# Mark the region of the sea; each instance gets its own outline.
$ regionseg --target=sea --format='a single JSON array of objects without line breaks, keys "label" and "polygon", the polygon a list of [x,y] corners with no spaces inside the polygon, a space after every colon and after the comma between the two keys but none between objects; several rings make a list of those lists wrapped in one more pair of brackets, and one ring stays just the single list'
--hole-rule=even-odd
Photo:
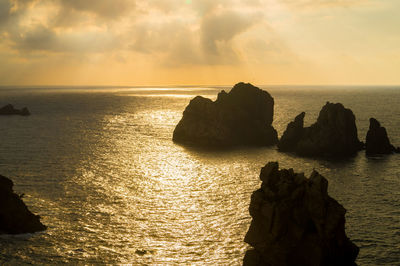
[{"label": "sea", "polygon": [[[214,100],[220,90],[230,90],[229,86],[190,86],[186,87],[0,87],[0,106],[10,103],[17,108],[28,107],[32,116],[0,116],[0,174],[14,180],[14,190],[21,195],[30,210],[41,217],[48,230],[33,234],[0,236],[0,265],[117,264],[148,265],[241,265],[248,246],[243,240],[251,221],[248,209],[252,192],[260,187],[259,172],[268,161],[278,161],[281,167],[290,168],[308,175],[315,169],[329,180],[329,194],[346,208],[346,230],[348,237],[361,249],[357,261],[358,265],[400,265],[400,154],[367,157],[362,150],[355,157],[339,160],[303,158],[291,154],[278,152],[276,147],[249,148],[241,147],[229,150],[204,149],[178,145],[172,141],[173,131],[189,101],[198,94]],[[316,121],[319,111],[326,102],[339,102],[354,112],[360,140],[365,141],[370,116],[378,119],[387,130],[391,142],[400,147],[400,87],[370,86],[259,86],[274,96],[275,104],[273,125],[281,136],[290,121],[301,112],[306,111],[305,124],[309,125]]]}]

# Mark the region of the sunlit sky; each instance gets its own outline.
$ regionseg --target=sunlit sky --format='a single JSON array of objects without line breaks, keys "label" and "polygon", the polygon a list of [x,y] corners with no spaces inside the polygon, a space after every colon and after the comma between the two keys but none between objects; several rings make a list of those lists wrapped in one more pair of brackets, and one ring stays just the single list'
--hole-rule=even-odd
[{"label": "sunlit sky", "polygon": [[227,85],[242,81],[251,82],[259,85],[280,84],[373,85],[377,84],[388,85],[400,84],[400,0],[0,0],[0,85],[187,85],[191,84],[208,85]]}]

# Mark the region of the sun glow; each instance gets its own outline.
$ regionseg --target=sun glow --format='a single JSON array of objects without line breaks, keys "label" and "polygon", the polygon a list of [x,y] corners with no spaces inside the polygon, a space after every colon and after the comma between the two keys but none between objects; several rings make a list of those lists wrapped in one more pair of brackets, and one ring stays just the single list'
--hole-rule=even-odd
[{"label": "sun glow", "polygon": [[400,82],[396,71],[400,66],[400,40],[396,27],[400,22],[395,10],[400,8],[398,1],[309,1],[268,0],[252,1],[190,1],[142,1],[118,0],[118,4],[110,8],[109,0],[77,2],[63,1],[3,1],[4,14],[0,20],[0,60],[4,63],[0,67],[0,83],[19,85],[144,85],[235,84],[239,79],[259,84],[396,84]]}]

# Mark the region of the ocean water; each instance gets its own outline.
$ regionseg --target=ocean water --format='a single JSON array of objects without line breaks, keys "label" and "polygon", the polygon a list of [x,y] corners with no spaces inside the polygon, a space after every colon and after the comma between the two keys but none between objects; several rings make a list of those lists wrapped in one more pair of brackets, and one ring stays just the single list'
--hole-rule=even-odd
[{"label": "ocean water", "polygon": [[[12,116],[0,117],[0,174],[13,179],[17,193],[25,193],[24,199],[30,210],[42,216],[42,222],[49,227],[45,232],[16,236],[0,235],[0,264],[102,264],[166,265],[173,264],[211,265],[240,265],[248,245],[243,240],[251,220],[248,211],[251,193],[260,187],[259,170],[269,161],[279,161],[282,167],[289,167],[309,175],[314,167],[329,180],[329,193],[347,208],[346,234],[361,248],[357,263],[361,265],[400,265],[400,155],[367,158],[362,151],[355,157],[339,161],[310,159],[277,152],[276,147],[258,148],[239,148],[227,151],[213,151],[180,146],[171,141],[173,129],[181,118],[184,108],[194,96],[201,95],[215,99],[221,87],[201,88],[6,88],[0,89],[0,105],[11,103],[18,108],[27,106],[33,115],[28,117]],[[311,124],[326,101],[342,103],[356,114],[359,138],[364,141],[371,117],[376,117],[387,130],[392,143],[400,145],[400,88],[390,87],[264,87],[275,99],[274,125],[280,136],[288,124],[299,112],[306,111],[305,125]]]}]

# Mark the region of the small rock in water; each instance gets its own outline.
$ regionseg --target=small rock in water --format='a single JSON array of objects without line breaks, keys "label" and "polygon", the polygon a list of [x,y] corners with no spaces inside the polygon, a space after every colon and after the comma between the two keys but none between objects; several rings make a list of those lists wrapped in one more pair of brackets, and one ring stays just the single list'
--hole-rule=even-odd
[{"label": "small rock in water", "polygon": [[145,255],[146,253],[147,255],[147,251],[146,250],[142,250],[138,249],[134,252],[137,254],[141,256]]},{"label": "small rock in water", "polygon": [[381,154],[390,154],[396,152],[400,152],[400,148],[395,148],[390,142],[385,128],[380,125],[379,121],[374,118],[370,118],[370,124],[369,129],[366,136],[366,154],[368,155]]},{"label": "small rock in water", "polygon": [[30,114],[29,110],[25,107],[22,109],[21,110],[17,109],[14,108],[13,105],[9,104],[1,108],[0,109],[0,115],[14,115],[29,116]]}]

